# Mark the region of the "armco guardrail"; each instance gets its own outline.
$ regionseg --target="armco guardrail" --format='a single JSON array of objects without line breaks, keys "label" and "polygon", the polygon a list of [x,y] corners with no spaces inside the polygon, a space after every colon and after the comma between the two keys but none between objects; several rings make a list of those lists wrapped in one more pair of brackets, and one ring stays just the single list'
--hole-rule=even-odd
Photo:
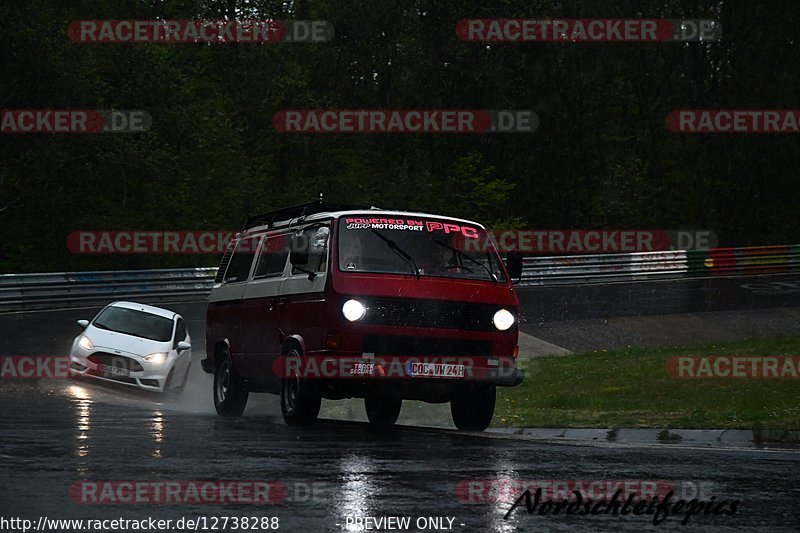
[{"label": "armco guardrail", "polygon": [[[708,250],[647,252],[597,255],[532,257],[523,258],[523,274],[518,284],[524,286],[599,283],[603,282],[711,276],[723,276],[800,271],[800,245],[788,245],[742,248],[717,248]],[[144,297],[155,299],[205,295],[210,291],[217,268],[189,268],[176,269],[112,271],[0,275],[0,310],[21,309],[81,303],[106,302],[116,299]]]},{"label": "armco guardrail", "polygon": [[523,258],[523,272],[520,285],[578,284],[653,279],[670,279],[688,277],[717,276],[791,272],[800,270],[800,245],[783,245],[743,248],[717,248],[706,250],[643,252],[620,254],[536,257]]},{"label": "armco guardrail", "polygon": [[784,245],[780,246],[771,246],[740,248],[718,248],[707,250],[688,251],[688,259],[690,270],[700,272],[707,272],[711,274],[744,274],[749,273],[788,272],[798,270],[800,266],[800,245]]},{"label": "armco guardrail", "polygon": [[87,303],[142,296],[157,298],[185,296],[207,294],[211,288],[217,268],[189,268],[183,269],[134,270],[66,273],[45,273],[0,275],[0,309],[19,309],[54,304],[71,305],[77,303]]},{"label": "armco guardrail", "polygon": [[520,285],[572,284],[637,279],[650,279],[656,277],[681,277],[688,271],[686,251],[667,251],[665,252],[643,252],[619,254],[537,257],[523,258],[523,273]]}]

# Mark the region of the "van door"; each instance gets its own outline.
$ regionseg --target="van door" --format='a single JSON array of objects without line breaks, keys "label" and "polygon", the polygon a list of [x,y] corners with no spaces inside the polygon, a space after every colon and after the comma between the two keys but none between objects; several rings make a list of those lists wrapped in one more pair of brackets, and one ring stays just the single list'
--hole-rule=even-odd
[{"label": "van door", "polygon": [[225,272],[221,277],[220,286],[215,286],[210,295],[207,316],[208,337],[217,341],[228,339],[230,346],[231,356],[237,371],[241,364],[242,347],[241,328],[241,308],[245,289],[250,275],[255,254],[261,235],[241,239],[237,242]]},{"label": "van door", "polygon": [[277,391],[278,381],[272,370],[272,362],[280,353],[281,342],[278,320],[278,307],[280,295],[280,289],[289,256],[289,239],[287,235],[276,234],[266,236],[260,247],[252,280],[248,284],[243,297],[241,321],[243,348],[243,364],[248,375],[255,381]]},{"label": "van door", "polygon": [[299,240],[308,249],[308,261],[302,265],[287,264],[287,275],[282,284],[280,305],[279,326],[286,335],[299,335],[303,338],[307,352],[322,349],[324,344],[323,317],[325,303],[324,292],[328,275],[330,223],[312,225],[302,229]]}]

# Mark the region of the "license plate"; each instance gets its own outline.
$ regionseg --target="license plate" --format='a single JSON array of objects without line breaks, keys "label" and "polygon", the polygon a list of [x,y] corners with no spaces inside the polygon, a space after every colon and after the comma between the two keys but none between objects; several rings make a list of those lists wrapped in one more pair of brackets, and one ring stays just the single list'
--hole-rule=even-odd
[{"label": "license plate", "polygon": [[122,368],[100,364],[98,366],[99,370],[105,373],[114,375],[127,377],[130,376],[129,370]]},{"label": "license plate", "polygon": [[463,378],[465,374],[465,365],[438,363],[407,363],[407,374],[416,377],[431,377],[454,378]]}]

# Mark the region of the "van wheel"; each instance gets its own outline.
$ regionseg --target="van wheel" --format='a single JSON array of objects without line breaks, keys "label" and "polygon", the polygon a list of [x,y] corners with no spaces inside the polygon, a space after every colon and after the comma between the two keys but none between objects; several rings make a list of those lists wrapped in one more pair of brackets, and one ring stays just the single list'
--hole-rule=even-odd
[{"label": "van wheel", "polygon": [[374,393],[365,395],[365,409],[369,422],[375,426],[380,427],[388,427],[395,424],[399,416],[402,406],[402,399],[393,395],[381,395]]},{"label": "van wheel", "polygon": [[[281,409],[285,423],[290,426],[306,426],[311,425],[317,420],[321,404],[321,397],[315,384],[307,379],[302,379],[295,374],[281,380]],[[289,357],[300,357],[300,351],[291,347],[285,355]]]},{"label": "van wheel", "polygon": [[451,401],[451,413],[455,425],[459,430],[482,431],[488,427],[493,417],[496,398],[496,387],[492,385],[473,385],[464,388],[455,395]]},{"label": "van wheel", "polygon": [[243,413],[248,399],[248,392],[241,379],[233,367],[230,356],[226,350],[222,355],[222,359],[217,366],[214,376],[213,391],[214,402],[217,413],[222,416],[231,417],[238,417]]}]

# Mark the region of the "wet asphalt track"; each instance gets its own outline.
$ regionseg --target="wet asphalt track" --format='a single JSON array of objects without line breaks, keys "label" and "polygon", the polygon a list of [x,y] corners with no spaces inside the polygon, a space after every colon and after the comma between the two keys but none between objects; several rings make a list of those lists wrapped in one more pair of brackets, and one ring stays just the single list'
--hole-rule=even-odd
[{"label": "wet asphalt track", "polygon": [[[413,524],[418,517],[451,517],[454,531],[615,530],[635,531],[653,527],[651,516],[531,516],[520,510],[504,521],[510,501],[467,503],[458,497],[457,487],[466,481],[505,478],[528,480],[660,480],[691,496],[695,486],[705,487],[704,499],[740,500],[738,512],[731,516],[695,516],[685,530],[799,530],[800,454],[794,451],[672,448],[668,445],[650,447],[607,444],[569,444],[474,435],[429,426],[449,427],[445,406],[405,405],[400,423],[412,424],[381,433],[355,421],[364,416],[350,401],[345,409],[324,406],[324,420],[312,428],[294,429],[283,426],[274,396],[253,396],[243,419],[227,420],[214,416],[210,398],[211,378],[200,371],[204,303],[163,305],[185,314],[195,346],[192,381],[181,397],[168,398],[103,384],[66,380],[0,381],[0,513],[1,517],[48,518],[171,518],[207,516],[278,516],[282,531],[346,531],[347,516],[410,516]],[[255,506],[246,504],[86,505],[71,500],[68,487],[81,480],[250,480],[275,482],[287,490],[286,498],[277,503]],[[728,305],[728,309],[754,309],[797,304],[797,293],[766,295],[740,290],[741,279],[729,285],[700,282],[683,288],[680,306],[647,283],[588,288],[582,300],[575,288],[563,289],[558,298],[585,313],[663,313],[665,303],[677,312],[686,305]],[[79,330],[73,320],[92,317],[97,308],[0,315],[0,355],[64,354]],[[536,304],[525,300],[543,292],[523,289],[521,299],[526,313],[541,313]],[[669,517],[659,528],[678,528],[678,520]],[[563,306],[547,306],[554,320],[557,308],[566,317]],[[614,305],[603,291],[620,292]],[[659,291],[679,291],[677,286],[663,285]],[[316,486],[316,497],[307,494]]]},{"label": "wet asphalt track", "polygon": [[645,347],[706,344],[751,338],[792,335],[800,336],[800,275],[795,273],[724,278],[720,277],[572,286],[525,287],[519,291],[521,331],[578,354],[596,350],[619,350],[630,346]]},{"label": "wet asphalt track", "polygon": [[692,278],[673,280],[558,286],[525,287],[518,290],[522,318],[526,322],[554,322],[564,320],[685,313],[750,310],[800,306],[800,275],[795,273],[755,276]]},{"label": "wet asphalt track", "polygon": [[[456,494],[460,482],[502,478],[529,480],[661,480],[691,495],[695,487],[705,487],[705,500],[740,500],[738,512],[731,516],[695,516],[690,523],[690,530],[796,530],[800,522],[798,507],[800,454],[786,451],[698,449],[555,443],[480,436],[439,429],[403,427],[377,434],[364,424],[326,420],[307,430],[284,427],[272,403],[263,403],[236,421],[210,415],[190,388],[185,399],[170,400],[93,384],[65,381],[3,383],[0,393],[4,416],[0,420],[0,504],[3,516],[66,518],[179,518],[183,516],[278,516],[283,531],[346,531],[347,516],[453,516],[455,531],[531,531],[543,529],[607,529],[636,531],[653,526],[648,516],[538,516],[519,511],[504,521],[508,503],[465,503]],[[244,504],[92,505],[78,504],[69,497],[69,487],[80,480],[254,480],[280,482],[287,490],[285,501],[257,506]],[[677,528],[676,521],[669,519],[660,527]],[[308,487],[316,486],[316,496],[308,497]]]}]

